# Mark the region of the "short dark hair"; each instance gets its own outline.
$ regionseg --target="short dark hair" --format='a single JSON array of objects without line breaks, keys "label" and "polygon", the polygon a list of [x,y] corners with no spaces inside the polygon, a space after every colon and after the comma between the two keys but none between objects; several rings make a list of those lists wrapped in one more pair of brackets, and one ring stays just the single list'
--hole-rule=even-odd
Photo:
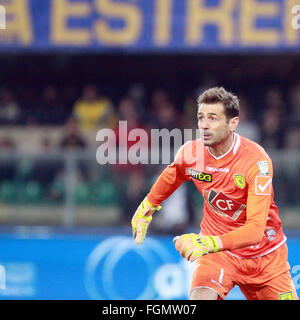
[{"label": "short dark hair", "polygon": [[222,87],[215,87],[207,90],[200,95],[197,100],[198,105],[202,104],[203,103],[209,104],[218,103],[222,103],[224,107],[224,112],[227,118],[230,119],[239,116],[240,106],[238,97],[227,91]]}]

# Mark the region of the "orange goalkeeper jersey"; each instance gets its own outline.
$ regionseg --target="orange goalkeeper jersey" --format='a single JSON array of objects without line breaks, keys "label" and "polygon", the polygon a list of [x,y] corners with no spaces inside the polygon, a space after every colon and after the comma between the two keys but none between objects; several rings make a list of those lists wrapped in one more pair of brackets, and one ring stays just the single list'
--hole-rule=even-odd
[{"label": "orange goalkeeper jersey", "polygon": [[163,171],[149,192],[148,199],[154,205],[158,205],[169,196],[186,180],[192,180],[204,199],[203,218],[200,226],[202,235],[219,235],[223,244],[223,249],[240,258],[253,258],[264,255],[276,249],[286,241],[277,207],[275,203],[272,182],[273,172],[272,161],[261,146],[235,133],[234,134],[233,144],[226,154],[219,157],[213,156],[208,147],[204,146],[200,139],[188,142],[179,149],[174,162]]}]

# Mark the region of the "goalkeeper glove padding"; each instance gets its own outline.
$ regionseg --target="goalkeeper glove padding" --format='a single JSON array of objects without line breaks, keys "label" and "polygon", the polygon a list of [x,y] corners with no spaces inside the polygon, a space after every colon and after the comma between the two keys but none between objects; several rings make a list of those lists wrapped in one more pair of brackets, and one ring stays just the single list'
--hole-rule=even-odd
[{"label": "goalkeeper glove padding", "polygon": [[147,229],[152,219],[152,216],[155,211],[159,211],[161,208],[161,206],[156,207],[151,204],[148,200],[146,196],[145,198],[141,203],[137,209],[131,221],[133,237],[134,237],[136,244],[142,244],[145,238],[147,231]]},{"label": "goalkeeper glove padding", "polygon": [[175,237],[173,240],[176,250],[185,258],[189,261],[192,262],[203,255],[212,252],[216,252],[220,250],[218,242],[218,237],[214,236],[201,236],[198,234],[191,233]]}]

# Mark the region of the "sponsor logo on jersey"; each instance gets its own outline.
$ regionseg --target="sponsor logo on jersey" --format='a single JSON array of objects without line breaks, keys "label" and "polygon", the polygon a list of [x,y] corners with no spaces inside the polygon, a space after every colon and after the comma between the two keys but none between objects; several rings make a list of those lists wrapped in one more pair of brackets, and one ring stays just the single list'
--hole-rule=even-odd
[{"label": "sponsor logo on jersey", "polygon": [[227,168],[215,168],[208,166],[206,167],[207,171],[212,172],[225,173],[229,173],[229,169]]},{"label": "sponsor logo on jersey", "polygon": [[212,182],[212,175],[208,173],[205,173],[201,172],[188,168],[187,167],[187,172],[191,177],[200,181],[207,182]]},{"label": "sponsor logo on jersey", "polygon": [[261,161],[257,163],[259,170],[259,174],[262,175],[269,175],[268,161]]},{"label": "sponsor logo on jersey", "polygon": [[279,294],[279,299],[282,300],[293,300],[293,298],[292,291],[290,291],[283,293]]},{"label": "sponsor logo on jersey", "polygon": [[234,181],[237,186],[241,189],[244,189],[246,185],[245,177],[243,175],[239,174],[235,174],[234,177]]},{"label": "sponsor logo on jersey", "polygon": [[229,197],[222,192],[216,192],[215,190],[211,189],[208,195],[207,200],[211,207],[217,211],[217,212],[230,218],[236,221],[239,216],[241,213],[246,207],[246,205],[239,202]]}]

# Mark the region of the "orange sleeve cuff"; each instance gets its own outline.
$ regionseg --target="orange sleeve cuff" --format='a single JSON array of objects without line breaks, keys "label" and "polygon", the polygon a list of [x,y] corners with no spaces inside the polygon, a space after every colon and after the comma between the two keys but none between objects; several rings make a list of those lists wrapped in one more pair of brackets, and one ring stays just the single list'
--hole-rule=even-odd
[{"label": "orange sleeve cuff", "polygon": [[152,205],[156,207],[160,205],[160,204],[153,196],[150,192],[147,194],[147,198],[148,200]]},{"label": "orange sleeve cuff", "polygon": [[231,236],[227,234],[223,234],[225,235],[220,235],[219,237],[222,242],[222,250],[232,250],[233,246],[233,240]]}]

